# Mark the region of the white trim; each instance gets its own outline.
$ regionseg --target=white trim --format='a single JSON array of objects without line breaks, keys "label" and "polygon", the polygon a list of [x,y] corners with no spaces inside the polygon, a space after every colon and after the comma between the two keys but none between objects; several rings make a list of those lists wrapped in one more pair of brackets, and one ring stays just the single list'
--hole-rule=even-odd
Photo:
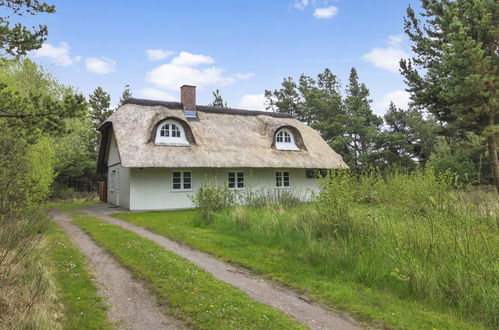
[{"label": "white trim", "polygon": [[[276,149],[280,150],[297,151],[300,149],[296,146],[294,135],[289,129],[283,128],[282,127],[275,135],[275,143]],[[289,135],[284,137],[290,137],[290,142],[278,142],[278,135],[281,133]]]},{"label": "white trim", "polygon": [[[291,189],[291,174],[289,170],[285,170],[287,171],[277,171],[275,172],[274,181],[274,187],[277,189]],[[277,173],[281,173],[281,182],[282,186],[277,186]],[[288,186],[285,186],[284,183],[284,173],[288,173]]]},{"label": "white trim", "polygon": [[[193,190],[193,175],[191,170],[172,170],[171,173],[171,183],[170,190],[172,193],[183,192],[192,192]],[[177,189],[173,188],[174,182],[173,183],[174,177],[173,173],[174,173],[177,172],[181,174],[180,177],[180,184],[181,188]],[[184,188],[185,183],[184,178],[185,180],[184,174],[186,173],[190,173],[190,184],[191,188],[185,189],[187,188]]]},{"label": "white trim", "polygon": [[[178,121],[172,120],[165,120],[159,124],[157,128],[156,133],[155,143],[160,145],[183,146],[188,146],[190,145],[186,138],[185,132],[183,127]],[[161,136],[161,131],[165,125],[169,125],[168,134],[170,136]],[[181,137],[171,137],[173,130],[173,124],[178,130]]]},{"label": "white trim", "polygon": [[[244,171],[230,170],[232,171],[227,171],[227,185],[228,189],[235,190],[245,190],[246,188],[246,176],[245,171]],[[230,186],[229,188],[229,173],[235,173],[235,187],[231,188]],[[241,173],[243,174],[242,179],[243,177],[243,187],[238,187],[238,183],[237,181],[238,177],[237,173]]]}]

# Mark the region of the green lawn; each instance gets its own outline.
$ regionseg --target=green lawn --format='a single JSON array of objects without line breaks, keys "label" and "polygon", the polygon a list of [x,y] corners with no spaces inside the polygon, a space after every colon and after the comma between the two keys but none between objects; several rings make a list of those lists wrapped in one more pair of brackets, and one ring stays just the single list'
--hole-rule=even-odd
[{"label": "green lawn", "polygon": [[166,305],[169,313],[185,321],[196,328],[203,329],[299,329],[304,328],[289,317],[269,306],[255,301],[239,290],[217,279],[198,267],[172,253],[165,250],[156,244],[120,227],[104,223],[97,218],[75,214],[75,223],[89,233],[93,239],[136,275],[150,285],[162,304]]},{"label": "green lawn", "polygon": [[49,270],[51,277],[56,289],[56,298],[57,304],[61,309],[60,313],[61,317],[57,320],[57,324],[63,329],[112,329],[115,327],[106,321],[106,307],[99,295],[90,275],[86,269],[83,255],[77,249],[69,240],[65,233],[57,227],[55,223],[51,222],[47,231],[46,236],[47,252],[45,256],[46,260],[45,264]]},{"label": "green lawn", "polygon": [[412,329],[460,329],[481,328],[481,326],[467,323],[443,308],[434,308],[428,305],[408,299],[401,299],[394,294],[381,288],[368,287],[353,281],[348,281],[346,276],[335,276],[325,273],[324,268],[306,259],[291,248],[278,242],[264,241],[243,230],[239,231],[214,225],[203,228],[196,225],[197,212],[193,210],[137,213],[116,214],[116,217],[144,227],[152,231],[185,243],[197,249],[208,252],[225,260],[238,263],[265,277],[281,282],[309,295],[315,300],[326,303],[336,310],[346,311],[359,320],[366,321],[376,326]]}]

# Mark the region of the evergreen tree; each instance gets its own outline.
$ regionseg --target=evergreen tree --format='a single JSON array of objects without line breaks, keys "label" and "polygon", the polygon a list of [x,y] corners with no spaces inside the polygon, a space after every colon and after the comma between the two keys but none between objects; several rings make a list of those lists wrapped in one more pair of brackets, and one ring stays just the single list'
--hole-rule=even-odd
[{"label": "evergreen tree", "polygon": [[118,107],[122,105],[124,101],[130,98],[132,98],[132,94],[130,88],[131,87],[127,84],[124,89],[120,98],[119,102]]},{"label": "evergreen tree", "polygon": [[89,95],[90,115],[95,128],[99,127],[105,119],[111,115],[113,111],[110,107],[111,98],[109,93],[105,92],[101,87],[97,87],[91,95]]},{"label": "evergreen tree", "polygon": [[[38,28],[33,27],[31,30],[20,23],[16,23],[11,27],[10,16],[3,14],[3,17],[0,17],[0,47],[3,56],[8,55],[15,57],[25,55],[29,51],[40,48],[45,40],[48,33],[48,28],[44,25],[39,25]],[[41,13],[55,13],[55,7],[39,0],[1,0],[0,7],[7,8],[16,16],[31,15],[35,15]]]},{"label": "evergreen tree", "polygon": [[216,107],[223,107],[227,108],[227,102],[225,101],[224,100],[221,95],[219,89],[217,89],[212,93],[213,95],[213,102],[209,105]]},{"label": "evergreen tree", "polygon": [[413,43],[413,51],[417,54],[413,59],[401,61],[401,71],[411,93],[411,98],[415,106],[427,109],[443,123],[443,133],[448,136],[454,135],[463,136],[470,132],[482,137],[487,141],[490,167],[493,174],[496,188],[499,193],[499,163],[497,149],[497,142],[499,130],[498,121],[497,84],[498,80],[499,52],[497,35],[499,28],[498,2],[491,0],[421,0],[423,12],[419,16],[409,6],[405,20],[405,31]]},{"label": "evergreen tree", "polygon": [[346,133],[349,153],[345,156],[345,161],[349,164],[351,168],[359,168],[370,163],[370,155],[374,150],[377,137],[383,120],[372,112],[368,89],[364,83],[359,83],[359,78],[356,69],[352,67],[349,78],[349,83],[346,90],[346,96],[344,100]]},{"label": "evergreen tree", "polygon": [[384,117],[385,129],[378,135],[376,152],[371,156],[377,160],[378,167],[382,168],[389,167],[394,167],[406,169],[413,169],[418,163],[424,165],[427,161],[433,149],[436,138],[437,124],[433,118],[425,119],[421,111],[414,108],[410,108],[406,110],[398,108],[391,102],[388,110]]}]

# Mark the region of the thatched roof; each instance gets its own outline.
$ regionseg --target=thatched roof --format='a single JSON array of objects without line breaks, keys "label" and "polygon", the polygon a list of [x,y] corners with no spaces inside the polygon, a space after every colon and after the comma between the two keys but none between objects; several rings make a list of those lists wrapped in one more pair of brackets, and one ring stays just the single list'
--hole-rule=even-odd
[{"label": "thatched roof", "polygon": [[[341,156],[331,149],[316,131],[287,114],[262,111],[254,111],[203,106],[197,106],[198,119],[189,119],[185,117],[182,104],[177,102],[165,102],[136,99],[129,99],[103,123],[100,129],[103,134],[99,156],[99,169],[104,170],[109,146],[110,136],[114,133],[118,147],[122,167],[214,168],[305,168],[316,169],[347,168]],[[165,118],[174,118],[183,124],[191,145],[187,147],[155,145],[154,140],[155,129]],[[292,130],[300,151],[286,151],[276,150],[274,146],[274,135],[280,127],[286,127]]]}]

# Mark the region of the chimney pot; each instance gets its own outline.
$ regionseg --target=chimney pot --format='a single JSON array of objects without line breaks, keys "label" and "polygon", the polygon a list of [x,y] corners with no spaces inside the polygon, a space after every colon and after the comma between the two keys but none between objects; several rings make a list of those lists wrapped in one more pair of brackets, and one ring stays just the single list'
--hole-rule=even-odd
[{"label": "chimney pot", "polygon": [[180,99],[183,106],[184,110],[187,110],[196,111],[196,86],[187,85],[183,85],[180,89],[181,95]]}]

